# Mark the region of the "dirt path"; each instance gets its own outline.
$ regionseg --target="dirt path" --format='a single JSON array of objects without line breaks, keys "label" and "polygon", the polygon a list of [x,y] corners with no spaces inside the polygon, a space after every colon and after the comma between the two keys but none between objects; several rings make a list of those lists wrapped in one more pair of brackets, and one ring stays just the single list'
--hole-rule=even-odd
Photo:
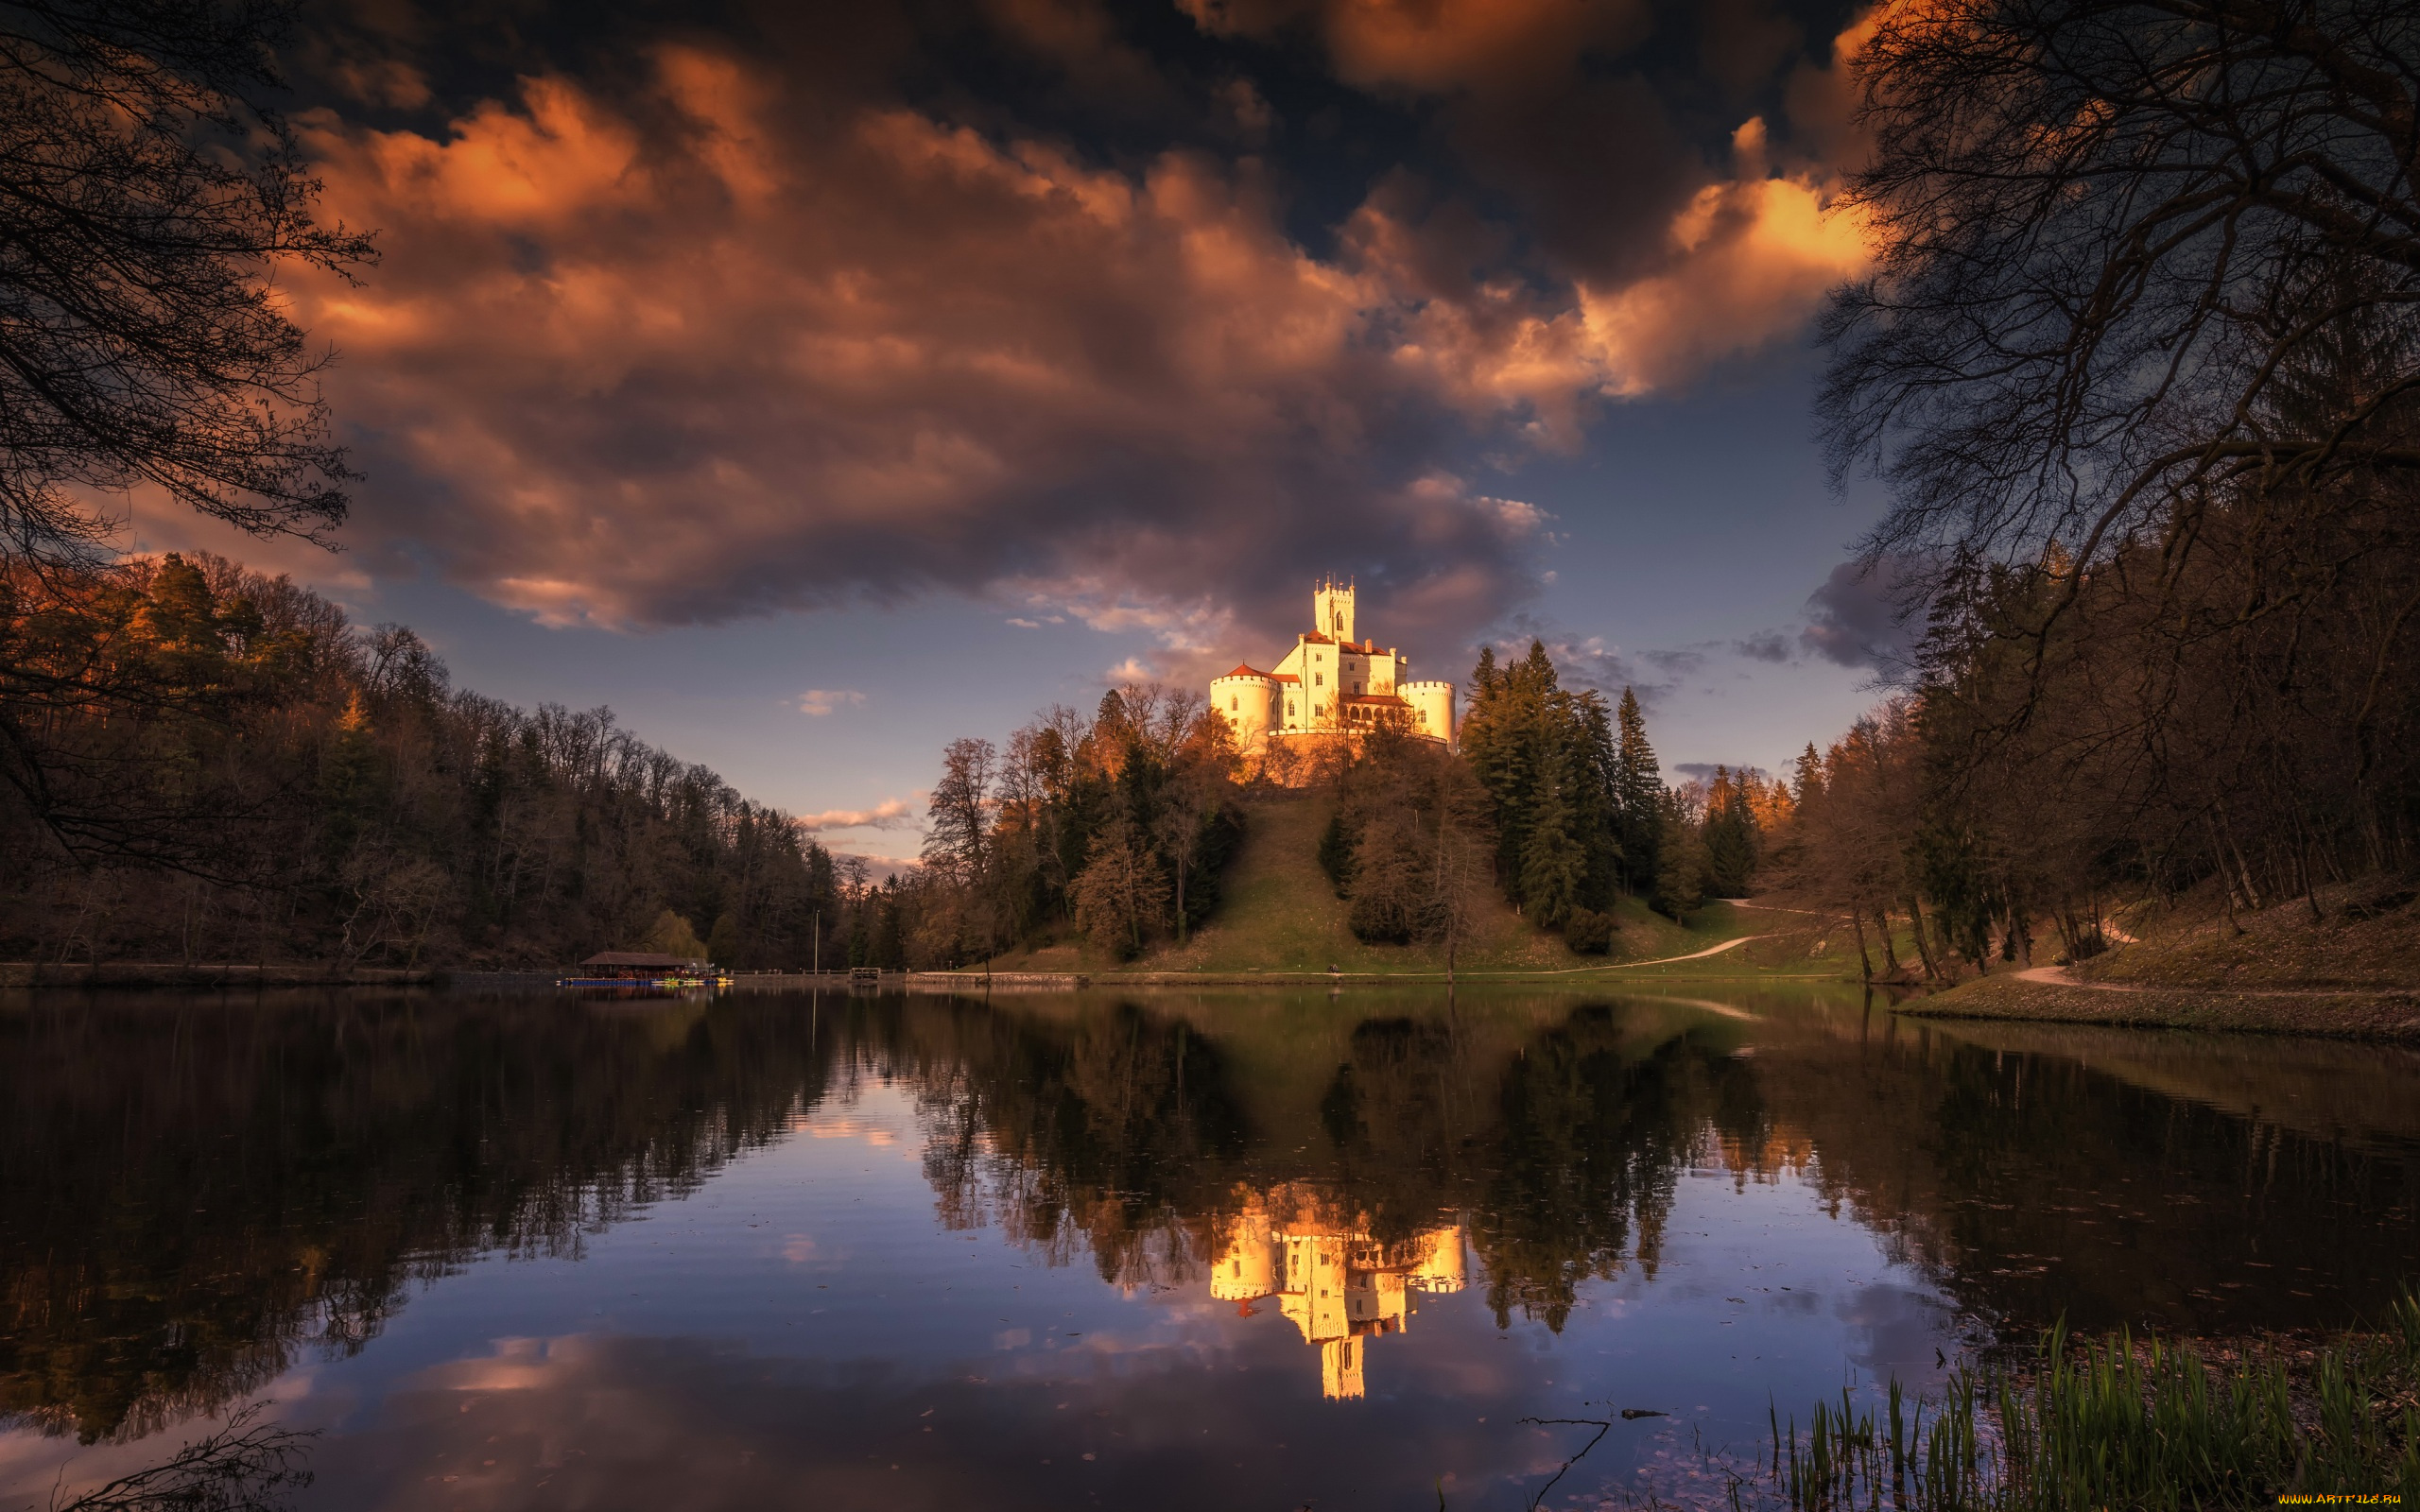
[{"label": "dirt path", "polygon": [[1753,935],[1734,938],[1688,954],[1637,961],[1612,963],[1557,970],[1511,972],[1465,971],[1464,975],[1472,977],[1490,976],[1511,976],[1530,977],[1593,973],[1634,968],[1699,960],[1725,953],[1766,936]]},{"label": "dirt path", "polygon": [[2049,985],[2104,991],[2138,992],[2147,989],[2137,985],[2083,981],[2075,978],[2066,967],[2044,966],[2024,969],[2013,973],[2015,980],[2037,982]]},{"label": "dirt path", "polygon": [[2411,995],[2410,988],[2307,988],[2299,989],[2187,986],[2157,986],[2090,981],[2076,978],[2068,968],[2047,966],[2022,970],[2011,974],[2017,980],[2090,990],[2127,993],[2152,991],[2172,992],[2197,992],[2243,997],[2297,998],[2396,997]]},{"label": "dirt path", "polygon": [[1766,936],[1761,934],[1737,937],[1691,954],[1650,960],[1614,963],[1605,966],[1578,969],[1585,971],[1604,971],[1698,960],[1719,954]]}]

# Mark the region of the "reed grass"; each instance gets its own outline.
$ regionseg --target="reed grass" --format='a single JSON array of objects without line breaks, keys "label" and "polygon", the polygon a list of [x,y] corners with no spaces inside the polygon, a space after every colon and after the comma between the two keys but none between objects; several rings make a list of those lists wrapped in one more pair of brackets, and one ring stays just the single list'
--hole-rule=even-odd
[{"label": "reed grass", "polygon": [[2047,1332],[2029,1356],[2014,1364],[1955,1372],[1939,1396],[1910,1399],[1894,1378],[1882,1402],[1860,1402],[1844,1390],[1839,1401],[1815,1403],[1807,1428],[1773,1421],[1769,1489],[1794,1512],[1892,1508],[1896,1512],[2064,1512],[2083,1508],[2173,1509],[2273,1507],[2282,1492],[2400,1493],[2403,1506],[2420,1506],[2420,1297],[2407,1291],[2393,1307],[2385,1332],[2347,1335],[2306,1359],[2278,1349],[2214,1359],[2192,1347],[2118,1332],[2079,1343],[2061,1326]]}]

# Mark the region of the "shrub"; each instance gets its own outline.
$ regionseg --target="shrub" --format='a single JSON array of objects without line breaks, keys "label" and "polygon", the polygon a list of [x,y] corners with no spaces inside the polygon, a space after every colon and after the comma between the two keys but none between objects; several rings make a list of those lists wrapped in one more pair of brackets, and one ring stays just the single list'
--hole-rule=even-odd
[{"label": "shrub", "polygon": [[1617,931],[1616,921],[1612,915],[1585,908],[1574,908],[1565,920],[1564,932],[1567,947],[1576,954],[1603,955],[1609,953]]}]

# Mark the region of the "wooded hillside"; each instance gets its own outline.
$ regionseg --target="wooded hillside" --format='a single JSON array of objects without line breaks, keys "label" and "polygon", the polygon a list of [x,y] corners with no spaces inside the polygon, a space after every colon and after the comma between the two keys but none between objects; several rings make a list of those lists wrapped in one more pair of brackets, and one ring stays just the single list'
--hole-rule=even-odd
[{"label": "wooded hillside", "polygon": [[449,684],[445,667],[408,628],[361,629],[320,595],[216,558],[172,556],[103,569],[14,573],[0,581],[0,954],[47,960],[319,961],[339,965],[553,965],[646,937],[668,912],[696,930],[717,961],[735,967],[800,966],[809,958],[819,910],[827,937],[845,936],[842,890],[831,859],[778,810],[745,799],[718,777],[618,730],[611,711],[520,710]]}]

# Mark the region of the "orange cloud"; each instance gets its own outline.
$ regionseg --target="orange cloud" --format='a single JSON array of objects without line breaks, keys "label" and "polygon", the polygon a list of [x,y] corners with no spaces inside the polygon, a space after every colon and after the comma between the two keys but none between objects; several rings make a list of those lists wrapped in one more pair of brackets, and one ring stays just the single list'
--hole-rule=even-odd
[{"label": "orange cloud", "polygon": [[[809,128],[780,112],[769,83],[727,55],[673,47],[659,55],[654,97],[624,111],[561,77],[523,79],[517,102],[485,101],[436,133],[370,130],[320,114],[302,123],[335,217],[381,228],[386,259],[365,287],[306,277],[293,288],[299,316],[344,354],[331,387],[372,472],[356,539],[431,551],[455,579],[552,623],[663,624],[943,589],[1021,593],[1105,627],[1150,628],[1171,653],[1191,654],[1241,605],[1292,600],[1269,579],[1270,541],[1303,560],[1383,561],[1392,594],[1475,625],[1519,593],[1539,528],[1534,512],[1430,475],[1444,415],[1483,438],[1508,422],[1547,444],[1569,445],[1597,399],[1641,393],[1795,329],[1825,283],[1855,267],[1857,237],[1828,215],[1814,178],[1768,176],[1743,138],[1737,178],[1705,187],[1671,221],[1643,275],[1544,287],[1504,276],[1443,277],[1402,210],[1375,198],[1347,227],[1345,254],[1322,260],[1290,239],[1256,166],[1172,150],[1131,170],[1099,166],[1055,144],[983,133],[898,107],[868,107]],[[1392,76],[1414,80],[1415,34],[1494,36],[1499,25],[1450,8],[1354,17]]]},{"label": "orange cloud", "polygon": [[[1544,302],[1525,284],[1507,279],[1483,285],[1468,301],[1433,301],[1407,321],[1393,359],[1420,369],[1471,412],[1524,412],[1539,443],[1565,449],[1581,441],[1588,399],[1630,398],[1679,384],[1716,361],[1747,353],[1798,333],[1830,286],[1863,270],[1869,258],[1864,221],[1831,205],[1834,186],[1808,174],[1768,176],[1762,122],[1751,119],[1734,137],[1738,176],[1704,185],[1666,225],[1663,252],[1648,272],[1624,282],[1574,281],[1566,301]],[[1408,280],[1413,249],[1406,228],[1366,206],[1356,227],[1356,244],[1364,256]]]}]

